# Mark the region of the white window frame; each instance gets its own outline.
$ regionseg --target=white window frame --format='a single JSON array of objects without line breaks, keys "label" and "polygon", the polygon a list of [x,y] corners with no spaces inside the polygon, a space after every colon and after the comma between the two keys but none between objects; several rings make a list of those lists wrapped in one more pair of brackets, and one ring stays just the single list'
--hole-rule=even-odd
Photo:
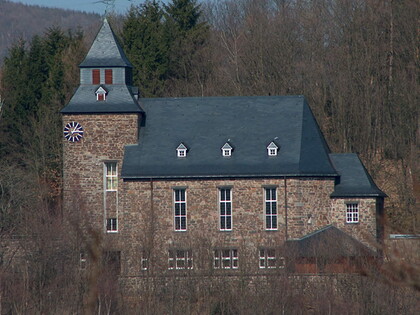
[{"label": "white window frame", "polygon": [[262,269],[267,269],[284,268],[284,259],[282,256],[280,259],[281,263],[281,265],[277,259],[277,253],[275,249],[271,248],[263,248],[259,250],[259,268]]},{"label": "white window frame", "polygon": [[148,253],[144,250],[142,251],[141,262],[141,270],[144,271],[148,270],[149,266],[149,258],[148,260],[149,256]]},{"label": "white window frame", "polygon": [[[232,188],[230,187],[220,187],[219,190],[219,225],[220,231],[232,231],[233,226],[233,222],[232,195]],[[228,226],[230,222],[230,227],[228,227]]]},{"label": "white window frame", "polygon": [[177,149],[177,157],[184,158],[187,156],[187,147],[182,143],[177,147],[176,151]]},{"label": "white window frame", "polygon": [[348,202],[350,203],[346,203],[346,223],[350,223],[354,224],[355,223],[359,223],[359,203],[355,202]]},{"label": "white window frame", "polygon": [[[96,93],[96,100],[99,101],[106,101],[107,92],[104,88],[100,87],[96,90],[95,95]],[[103,99],[100,100],[99,97],[99,95],[103,95]]]},{"label": "white window frame", "polygon": [[278,146],[273,142],[271,142],[267,147],[267,152],[268,156],[277,156],[278,152]]},{"label": "white window frame", "polygon": [[82,270],[86,270],[87,268],[87,256],[85,251],[81,251],[79,254],[79,269]]},{"label": "white window frame", "polygon": [[[96,100],[99,101],[106,101],[106,93],[96,93]],[[103,99],[100,99],[99,95],[103,95]]]},{"label": "white window frame", "polygon": [[118,187],[118,167],[117,162],[114,161],[104,162],[104,166],[105,186],[105,190],[108,191],[117,191]]},{"label": "white window frame", "polygon": [[225,157],[230,157],[232,154],[232,149],[233,149],[231,145],[227,142],[226,142],[221,149],[222,151],[222,156]]},{"label": "white window frame", "polygon": [[239,267],[239,261],[238,250],[236,249],[215,249],[214,252],[214,263],[213,265],[214,269],[238,269]]},{"label": "white window frame", "polygon": [[[265,187],[264,190],[264,206],[265,226],[266,230],[278,230],[278,211],[277,192],[277,188],[275,187]],[[273,192],[274,189],[274,194]]]},{"label": "white window frame", "polygon": [[177,152],[177,156],[180,157],[186,157],[186,154],[187,150],[185,149],[178,149]]},{"label": "white window frame", "polygon": [[231,156],[231,149],[223,149],[223,155],[224,157],[228,157]]},{"label": "white window frame", "polygon": [[171,270],[186,270],[193,269],[193,259],[192,250],[176,249],[172,249],[168,251],[168,269]]},{"label": "white window frame", "polygon": [[174,230],[177,231],[186,231],[187,229],[187,193],[186,188],[175,188],[173,189],[174,211]]},{"label": "white window frame", "polygon": [[107,218],[106,221],[106,229],[107,233],[117,233],[118,231],[118,219],[116,218]]}]

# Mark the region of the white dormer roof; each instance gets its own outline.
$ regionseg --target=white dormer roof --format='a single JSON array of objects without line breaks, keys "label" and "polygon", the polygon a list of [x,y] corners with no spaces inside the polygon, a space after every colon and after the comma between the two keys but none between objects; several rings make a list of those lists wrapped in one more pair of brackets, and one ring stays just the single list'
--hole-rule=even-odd
[{"label": "white dormer roof", "polygon": [[96,95],[101,94],[107,94],[108,92],[104,87],[100,86],[99,86],[97,90],[95,92]]},{"label": "white dormer roof", "polygon": [[176,150],[177,152],[177,156],[180,157],[186,157],[188,148],[181,142],[177,148]]}]

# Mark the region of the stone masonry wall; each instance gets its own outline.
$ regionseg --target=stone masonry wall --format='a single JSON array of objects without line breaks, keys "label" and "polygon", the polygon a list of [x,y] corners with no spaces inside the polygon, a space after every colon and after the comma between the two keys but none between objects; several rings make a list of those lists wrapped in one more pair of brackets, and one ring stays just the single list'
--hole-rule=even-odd
[{"label": "stone masonry wall", "polygon": [[[87,225],[99,230],[104,231],[106,216],[116,217],[121,209],[119,203],[119,192],[105,192],[104,173],[104,161],[116,161],[119,177],[121,168],[124,149],[124,145],[137,143],[138,135],[138,114],[108,114],[106,115],[63,115],[63,127],[69,122],[75,121],[82,125],[84,132],[83,138],[78,142],[73,143],[69,142],[63,137],[63,182],[64,210],[71,214],[80,211],[80,224]],[[88,217],[83,214],[88,213]],[[117,184],[121,185],[122,181]]]},{"label": "stone masonry wall", "polygon": [[[371,238],[375,232],[375,222],[374,199],[364,199],[358,200],[360,207],[360,222],[356,224],[345,224],[345,200],[329,198],[334,186],[334,179],[301,178],[303,179],[258,179],[160,181],[124,181],[120,193],[123,197],[123,211],[120,215],[120,235],[110,236],[123,242],[123,268],[125,276],[135,276],[142,273],[140,263],[144,251],[149,252],[149,273],[168,269],[168,249],[193,249],[194,271],[215,273],[228,272],[224,270],[212,270],[213,250],[217,248],[238,249],[240,269],[250,272],[261,272],[258,267],[259,248],[275,248],[280,258],[287,231],[288,239],[300,238],[329,224],[335,225],[372,248]],[[233,231],[220,231],[218,193],[219,187],[231,187],[232,191]],[[187,195],[187,231],[174,231],[174,213],[173,188],[185,187]],[[273,231],[265,229],[264,199],[264,190],[267,186],[276,187],[278,204],[278,229]],[[234,273],[239,271],[230,269],[229,273]],[[289,221],[286,228],[286,216]],[[285,206],[287,203],[287,216]]]},{"label": "stone masonry wall", "polygon": [[287,179],[287,186],[288,220],[288,235],[289,239],[298,239],[320,228],[333,223],[331,209],[331,202],[330,195],[334,189],[334,179],[330,178],[325,179],[307,178],[298,178],[296,179]]},{"label": "stone masonry wall", "polygon": [[[332,221],[338,228],[359,240],[367,246],[374,250],[378,247],[376,235],[376,198],[338,198],[331,200],[331,205]],[[359,206],[359,223],[346,223],[346,203],[357,203]]]}]

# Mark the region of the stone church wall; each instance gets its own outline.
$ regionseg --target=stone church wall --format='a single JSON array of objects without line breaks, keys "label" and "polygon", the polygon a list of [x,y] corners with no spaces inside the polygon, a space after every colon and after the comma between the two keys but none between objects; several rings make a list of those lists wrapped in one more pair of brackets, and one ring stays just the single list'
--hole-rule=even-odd
[{"label": "stone church wall", "polygon": [[124,145],[137,143],[138,118],[137,114],[85,115],[63,115],[63,127],[69,122],[75,121],[82,125],[84,132],[84,137],[80,141],[72,143],[63,139],[63,178],[64,188],[63,194],[65,211],[73,212],[77,210],[84,212],[89,212],[88,224],[99,230],[104,230],[104,214],[116,215],[119,208],[119,192],[105,192],[104,185],[104,162],[111,161],[116,161],[120,173],[124,149]]}]

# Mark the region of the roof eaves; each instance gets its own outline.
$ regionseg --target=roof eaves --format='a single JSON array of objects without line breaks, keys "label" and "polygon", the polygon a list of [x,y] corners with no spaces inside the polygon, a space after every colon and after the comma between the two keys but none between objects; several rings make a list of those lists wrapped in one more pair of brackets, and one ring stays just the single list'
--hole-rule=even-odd
[{"label": "roof eaves", "polygon": [[388,197],[386,194],[381,191],[379,192],[373,193],[340,193],[334,192],[329,196],[332,198],[361,198],[384,197],[382,198]]},{"label": "roof eaves", "polygon": [[301,177],[318,177],[323,178],[336,177],[336,174],[275,174],[237,174],[225,175],[221,174],[213,175],[125,175],[123,172],[121,176],[124,179],[138,180],[153,179],[203,179],[210,178],[208,179],[217,178],[268,178]]}]

